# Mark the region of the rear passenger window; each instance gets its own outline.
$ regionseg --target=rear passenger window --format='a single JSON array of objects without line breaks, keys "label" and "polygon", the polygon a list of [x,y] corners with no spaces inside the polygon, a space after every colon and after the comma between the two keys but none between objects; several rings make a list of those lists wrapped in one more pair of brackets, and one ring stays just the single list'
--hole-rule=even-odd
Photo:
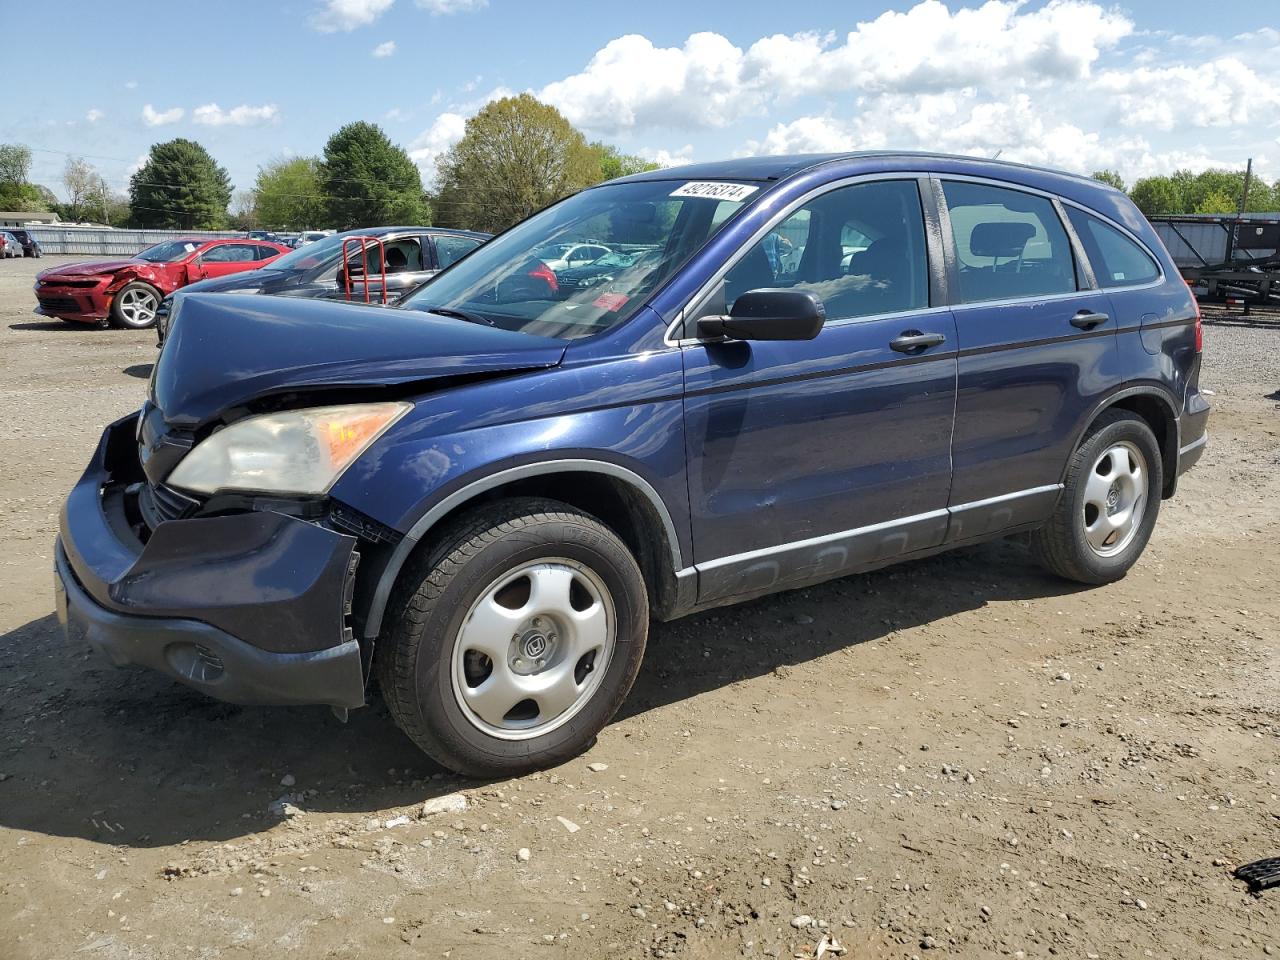
[{"label": "rear passenger window", "polygon": [[960,298],[963,302],[1011,299],[1069,292],[1077,289],[1073,257],[1067,234],[1050,200],[1020,191],[974,183],[949,181],[942,184],[952,227],[958,263]]},{"label": "rear passenger window", "polygon": [[479,246],[479,240],[465,237],[437,235],[434,239],[440,269],[446,268]]},{"label": "rear passenger window", "polygon": [[921,309],[929,305],[927,259],[922,209],[916,181],[906,180],[857,184],[832,190],[798,209],[761,239],[730,269],[724,280],[724,299],[715,298],[702,313],[728,312],[739,295],[760,288],[788,288],[813,292],[823,301],[828,321]]},{"label": "rear passenger window", "polygon": [[1092,265],[1099,286],[1106,288],[1146,283],[1156,280],[1160,274],[1157,264],[1141,247],[1118,230],[1101,220],[1074,207],[1067,207],[1068,215]]}]

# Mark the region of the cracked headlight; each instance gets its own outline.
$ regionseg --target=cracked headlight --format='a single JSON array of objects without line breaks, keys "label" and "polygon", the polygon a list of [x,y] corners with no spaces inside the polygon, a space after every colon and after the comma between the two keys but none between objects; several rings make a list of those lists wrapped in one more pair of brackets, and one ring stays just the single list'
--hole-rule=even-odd
[{"label": "cracked headlight", "polygon": [[404,401],[310,408],[248,417],[218,431],[197,445],[170,474],[166,483],[181,489],[206,494],[231,490],[279,494],[320,495],[327,492],[351,463],[412,406]]}]

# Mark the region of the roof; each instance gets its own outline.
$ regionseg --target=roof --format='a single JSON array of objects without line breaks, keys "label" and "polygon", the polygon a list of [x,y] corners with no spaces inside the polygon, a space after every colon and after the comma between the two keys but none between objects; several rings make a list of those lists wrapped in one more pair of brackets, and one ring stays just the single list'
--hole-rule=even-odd
[{"label": "roof", "polygon": [[1032,171],[1096,183],[1091,178],[1075,173],[980,157],[917,151],[871,150],[839,153],[757,156],[646,171],[621,179],[625,181],[692,179],[778,181],[821,165],[859,161],[880,161],[899,159],[918,162],[925,160],[993,167],[1008,170]]},{"label": "roof", "polygon": [[403,226],[387,226],[364,228],[357,228],[340,232],[338,236],[382,236],[393,233],[420,232],[464,236],[487,240],[492,234],[466,230],[449,228],[405,225]]}]

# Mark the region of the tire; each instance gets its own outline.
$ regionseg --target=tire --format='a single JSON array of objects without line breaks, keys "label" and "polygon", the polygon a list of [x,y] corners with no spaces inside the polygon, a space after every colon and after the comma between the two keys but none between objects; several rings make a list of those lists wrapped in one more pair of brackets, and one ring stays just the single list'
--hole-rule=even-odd
[{"label": "tire", "polygon": [[562,763],[588,748],[625,699],[641,666],[648,630],[648,596],[638,563],[616,534],[597,520],[561,502],[521,497],[483,505],[456,521],[404,571],[393,595],[373,669],[395,722],[425,753],[447,768],[472,777],[506,777]]},{"label": "tire", "polygon": [[1144,551],[1158,517],[1163,485],[1163,465],[1158,443],[1147,422],[1125,411],[1106,411],[1098,417],[1078,447],[1069,465],[1064,489],[1052,518],[1046,525],[1030,534],[1031,551],[1041,565],[1063,578],[1087,584],[1100,585],[1122,579]]},{"label": "tire", "polygon": [[138,330],[152,327],[155,323],[157,310],[162,298],[160,292],[149,284],[139,281],[135,281],[128,284],[116,293],[111,302],[110,313],[111,322],[118,327]]}]

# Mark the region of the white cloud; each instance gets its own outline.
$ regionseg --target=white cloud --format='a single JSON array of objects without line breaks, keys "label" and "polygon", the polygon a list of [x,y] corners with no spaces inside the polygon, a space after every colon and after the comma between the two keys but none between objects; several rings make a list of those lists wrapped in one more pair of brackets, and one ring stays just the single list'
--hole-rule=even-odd
[{"label": "white cloud", "polygon": [[643,148],[637,151],[639,156],[657,164],[661,167],[670,167],[690,163],[694,151],[692,144],[686,144],[676,150]]},{"label": "white cloud", "polygon": [[127,89],[132,90],[137,88],[138,84],[136,80],[129,80],[124,85]]},{"label": "white cloud", "polygon": [[373,23],[392,6],[394,0],[326,0],[322,8],[312,16],[311,21],[314,28],[322,32],[349,32],[357,28]]},{"label": "white cloud", "polygon": [[97,108],[91,108],[85,115],[86,120],[91,123],[95,123],[104,117],[105,115],[103,111]]},{"label": "white cloud", "polygon": [[[1147,127],[1170,132],[1180,126],[1207,127],[1243,126],[1253,120],[1269,120],[1280,105],[1280,93],[1273,76],[1269,81],[1233,55],[1199,64],[1186,63],[1167,67],[1109,70],[1098,76],[1097,89],[1109,99],[1115,121],[1127,127]],[[1273,41],[1272,58],[1280,49],[1279,34]]]},{"label": "white cloud", "polygon": [[1124,16],[1088,0],[1052,0],[1040,9],[1027,11],[1023,0],[990,0],[976,8],[949,9],[938,0],[922,0],[904,13],[886,12],[874,20],[860,23],[838,43],[834,35],[806,33],[763,37],[744,50],[717,33],[693,33],[682,46],[661,48],[642,35],[621,36],[599,49],[582,71],[543,87],[540,97],[557,106],[573,122],[604,133],[657,125],[697,128],[721,127],[783,101],[804,96],[832,97],[861,92],[929,92],[971,85],[1030,84],[1041,86],[1088,77],[1100,56],[1133,31],[1133,24]]},{"label": "white cloud", "polygon": [[487,6],[489,0],[414,0],[417,6],[435,15],[444,15],[469,12],[481,9]]},{"label": "white cloud", "polygon": [[393,107],[384,112],[382,118],[384,122],[398,122],[407,119],[408,116],[405,111],[398,107]]},{"label": "white cloud", "polygon": [[393,39],[379,44],[372,50],[372,56],[376,58],[386,58],[391,56],[395,53],[396,47],[396,43]]},{"label": "white cloud", "polygon": [[410,143],[408,152],[410,157],[420,168],[424,182],[429,185],[434,182],[436,173],[436,164],[440,156],[460,140],[465,132],[466,117],[459,113],[447,112],[438,116],[430,127]]},{"label": "white cloud", "polygon": [[158,111],[149,103],[143,106],[142,116],[144,123],[150,127],[166,125],[180,121],[186,112],[180,107],[174,107],[168,110]]},{"label": "white cloud", "polygon": [[191,112],[194,123],[211,126],[247,126],[278,121],[279,117],[278,107],[273,104],[254,106],[243,104],[224,111],[216,102],[197,107]]}]

